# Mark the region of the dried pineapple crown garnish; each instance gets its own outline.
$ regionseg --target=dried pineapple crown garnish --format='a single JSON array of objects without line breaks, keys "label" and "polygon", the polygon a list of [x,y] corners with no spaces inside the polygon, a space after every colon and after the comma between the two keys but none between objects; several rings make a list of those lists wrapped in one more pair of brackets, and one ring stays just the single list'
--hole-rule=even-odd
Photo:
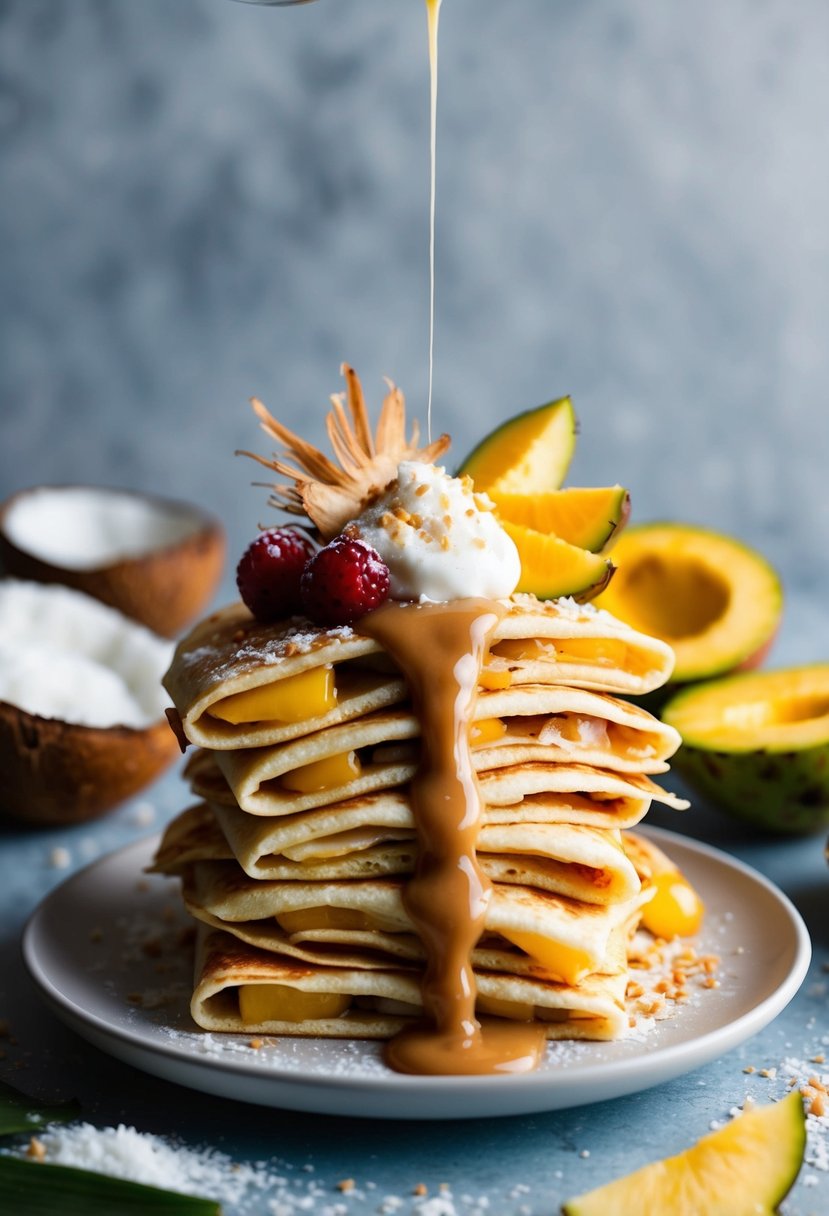
[{"label": "dried pineapple crown garnish", "polygon": [[396,479],[399,463],[409,460],[433,463],[449,448],[450,438],[446,434],[420,448],[418,422],[412,422],[411,437],[406,439],[405,395],[390,380],[373,437],[359,377],[351,367],[343,363],[341,370],[346,380],[346,393],[331,395],[332,408],[325,421],[336,462],[276,420],[262,402],[254,397],[251,402],[265,432],[284,446],[271,460],[248,451],[242,453],[291,481],[272,485],[271,505],[295,515],[307,515],[325,541],[335,537]]}]

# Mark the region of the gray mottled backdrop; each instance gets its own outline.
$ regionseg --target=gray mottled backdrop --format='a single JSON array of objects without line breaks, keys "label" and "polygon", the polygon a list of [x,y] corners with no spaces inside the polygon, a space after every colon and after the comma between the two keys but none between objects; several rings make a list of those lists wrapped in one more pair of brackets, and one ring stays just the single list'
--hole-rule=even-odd
[{"label": "gray mottled backdrop", "polygon": [[[287,422],[317,435],[343,358],[356,365],[375,404],[390,374],[422,415],[427,385],[427,67],[423,0],[327,0],[290,10],[248,7],[225,0],[0,0],[0,493],[33,483],[76,480],[169,491],[211,506],[227,521],[234,555],[268,514],[253,466],[232,454],[241,445],[267,450],[245,401],[256,392]],[[583,431],[571,482],[629,484],[636,518],[673,517],[727,530],[762,548],[782,570],[789,589],[816,605],[829,586],[826,539],[829,529],[829,4],[816,0],[446,0],[442,15],[435,424],[454,433],[457,456],[502,416],[570,390]]]}]

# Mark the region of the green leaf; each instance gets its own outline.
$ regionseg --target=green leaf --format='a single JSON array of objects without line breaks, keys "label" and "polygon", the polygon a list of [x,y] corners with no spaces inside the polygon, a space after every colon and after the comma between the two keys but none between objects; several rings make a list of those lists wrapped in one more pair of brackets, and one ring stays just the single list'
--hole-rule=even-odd
[{"label": "green leaf", "polygon": [[80,1110],[79,1104],[75,1101],[58,1104],[44,1104],[28,1097],[8,1084],[0,1081],[0,1136],[26,1132],[35,1132],[52,1122],[68,1122],[78,1117]]},{"label": "green leaf", "polygon": [[16,1216],[131,1216],[221,1216],[221,1206],[215,1201],[167,1191],[67,1166],[45,1164],[8,1156],[0,1156],[0,1212],[12,1213]]}]

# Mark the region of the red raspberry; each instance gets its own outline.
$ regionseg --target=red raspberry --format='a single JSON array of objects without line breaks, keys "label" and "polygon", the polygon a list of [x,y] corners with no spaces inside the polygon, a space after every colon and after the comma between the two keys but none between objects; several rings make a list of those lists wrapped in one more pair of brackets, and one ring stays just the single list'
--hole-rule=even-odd
[{"label": "red raspberry", "polygon": [[317,552],[307,565],[301,580],[302,603],[308,616],[318,624],[347,624],[378,607],[389,595],[390,583],[389,570],[376,551],[360,539],[338,536]]},{"label": "red raspberry", "polygon": [[316,551],[311,539],[301,530],[289,527],[278,527],[263,532],[248,546],[237,567],[237,587],[244,603],[259,621],[266,623],[300,613],[302,609],[300,593],[300,579],[306,564]]}]

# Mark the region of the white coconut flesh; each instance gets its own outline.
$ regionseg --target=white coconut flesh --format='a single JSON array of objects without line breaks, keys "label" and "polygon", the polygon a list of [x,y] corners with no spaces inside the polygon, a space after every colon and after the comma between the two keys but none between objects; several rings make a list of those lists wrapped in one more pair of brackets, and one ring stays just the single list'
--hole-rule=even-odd
[{"label": "white coconut flesh", "polygon": [[27,554],[66,570],[90,570],[103,568],[125,559],[138,558],[179,543],[200,530],[205,521],[198,512],[184,505],[124,492],[92,487],[41,487],[21,494],[11,502],[3,522],[3,531],[10,542]]},{"label": "white coconut flesh", "polygon": [[161,638],[107,606],[82,593],[64,587],[9,579],[0,581],[0,699],[31,714],[89,727],[125,726],[140,729],[160,720],[169,701],[160,681],[170,662],[174,644]]}]

